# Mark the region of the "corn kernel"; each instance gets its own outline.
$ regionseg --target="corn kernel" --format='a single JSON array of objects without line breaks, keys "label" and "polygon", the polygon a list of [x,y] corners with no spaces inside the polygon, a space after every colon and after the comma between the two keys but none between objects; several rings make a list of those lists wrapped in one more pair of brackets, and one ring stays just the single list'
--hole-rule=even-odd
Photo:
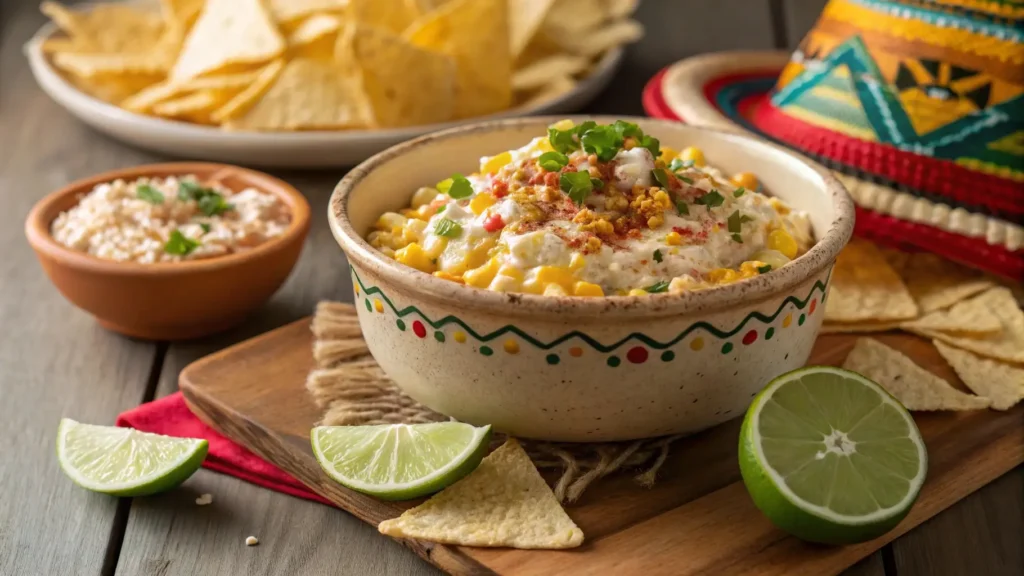
[{"label": "corn kernel", "polygon": [[578,270],[584,267],[586,258],[582,253],[574,252],[571,257],[569,267],[573,270]]},{"label": "corn kernel", "polygon": [[564,119],[553,124],[549,127],[562,131],[567,130],[576,126],[573,121],[569,119]]},{"label": "corn kernel", "polygon": [[575,296],[596,297],[604,296],[603,290],[599,285],[583,281],[577,281],[573,287],[573,293]]},{"label": "corn kernel", "polygon": [[520,269],[513,266],[509,264],[505,264],[498,270],[497,275],[512,278],[521,282],[524,278],[524,274]]},{"label": "corn kernel", "polygon": [[684,161],[692,161],[695,166],[701,167],[705,166],[705,158],[701,149],[691,146],[683,149],[679,155],[680,159]]},{"label": "corn kernel", "polygon": [[537,149],[542,152],[548,152],[555,151],[551,144],[548,138],[545,137],[540,139],[537,143]]},{"label": "corn kernel", "polygon": [[395,259],[401,263],[421,271],[432,273],[436,267],[421,245],[417,243],[412,243],[395,252]]},{"label": "corn kernel", "polygon": [[500,266],[496,258],[492,258],[487,263],[482,266],[469,270],[463,274],[463,279],[467,285],[480,288],[487,288],[496,275]]},{"label": "corn kernel", "polygon": [[759,182],[757,178],[754,174],[747,172],[742,172],[734,175],[730,178],[730,182],[737,186],[743,187],[749,190],[756,191],[759,186]]},{"label": "corn kernel", "polygon": [[780,215],[784,216],[789,214],[791,211],[788,206],[778,198],[772,197],[768,200],[769,205]]},{"label": "corn kernel", "polygon": [[770,233],[767,240],[767,244],[768,248],[778,251],[791,260],[796,256],[798,249],[798,245],[794,239],[785,229],[777,228]]},{"label": "corn kernel", "polygon": [[467,268],[476,268],[483,264],[490,256],[490,252],[496,241],[492,238],[483,238],[467,252],[465,256],[465,263]]},{"label": "corn kernel", "polygon": [[548,296],[565,296],[566,292],[562,286],[556,283],[552,283],[545,286],[543,293],[543,295]]},{"label": "corn kernel", "polygon": [[731,269],[723,268],[717,268],[712,270],[708,274],[709,281],[719,284],[726,284],[734,282],[740,278],[737,272]]},{"label": "corn kernel", "polygon": [[521,280],[499,273],[494,278],[488,287],[488,290],[499,292],[508,292],[519,291],[521,287]]},{"label": "corn kernel", "polygon": [[771,265],[774,270],[780,268],[789,262],[789,259],[779,252],[775,250],[760,250],[753,255],[754,260],[762,262],[767,265]]},{"label": "corn kernel", "polygon": [[512,162],[512,157],[510,152],[506,151],[481,161],[480,172],[486,174],[493,174],[498,172],[503,167]]},{"label": "corn kernel", "polygon": [[750,261],[746,261],[741,264],[739,274],[741,278],[750,278],[758,276],[760,273],[757,269],[766,265],[764,262],[753,260]]},{"label": "corn kernel", "polygon": [[439,258],[441,254],[447,246],[449,238],[433,234],[428,234],[423,241],[423,249],[430,258]]},{"label": "corn kernel", "polygon": [[469,205],[470,208],[475,215],[480,215],[485,210],[496,203],[495,197],[489,193],[482,193],[474,196]]},{"label": "corn kernel", "polygon": [[674,246],[682,245],[682,236],[678,233],[674,231],[670,231],[666,236],[666,244]]},{"label": "corn kernel", "polygon": [[460,284],[464,284],[462,277],[443,271],[437,271],[432,274],[436,277],[441,279],[455,282]]},{"label": "corn kernel", "polygon": [[425,187],[420,187],[413,195],[411,201],[411,207],[416,208],[431,203],[439,194],[435,188]]},{"label": "corn kernel", "polygon": [[403,226],[407,220],[406,216],[393,212],[386,212],[379,217],[377,224],[378,229],[383,230],[390,230],[394,228]]},{"label": "corn kernel", "polygon": [[672,160],[678,156],[679,152],[673,148],[667,147],[661,147],[661,153],[659,159],[667,164],[671,162]]},{"label": "corn kernel", "polygon": [[643,296],[649,294],[646,290],[638,288],[634,288],[634,289],[629,290],[628,295],[631,296]]}]

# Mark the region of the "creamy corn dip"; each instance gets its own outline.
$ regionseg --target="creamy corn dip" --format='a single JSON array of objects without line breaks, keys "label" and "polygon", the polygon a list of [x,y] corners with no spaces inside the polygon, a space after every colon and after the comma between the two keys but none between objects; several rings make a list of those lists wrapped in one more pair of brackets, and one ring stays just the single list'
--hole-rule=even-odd
[{"label": "creamy corn dip", "polygon": [[494,291],[577,296],[632,295],[700,289],[756,276],[787,264],[813,244],[808,216],[759,191],[758,178],[746,172],[727,177],[705,163],[702,151],[691,146],[679,152],[663,146],[633,124],[619,121],[611,125],[562,121],[521,148],[482,158],[479,172],[468,176],[458,175],[414,193],[409,208],[383,214],[367,239],[376,249],[404,264],[444,279]]}]

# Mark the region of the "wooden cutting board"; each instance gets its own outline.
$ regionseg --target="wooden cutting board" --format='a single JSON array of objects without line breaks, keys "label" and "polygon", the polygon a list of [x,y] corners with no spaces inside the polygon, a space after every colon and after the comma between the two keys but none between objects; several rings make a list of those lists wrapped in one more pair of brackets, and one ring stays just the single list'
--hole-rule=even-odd
[{"label": "wooden cutting board", "polygon": [[[929,476],[913,509],[898,528],[878,539],[853,546],[829,547],[806,544],[774,528],[752,503],[741,482],[736,458],[740,418],[675,443],[653,489],[639,488],[628,473],[610,477],[589,488],[580,501],[566,509],[587,536],[584,546],[570,551],[534,551],[461,547],[406,540],[401,542],[435,565],[455,575],[482,574],[701,574],[816,575],[838,573],[1024,461],[1024,403],[1009,412],[919,413],[914,416],[928,446]],[[311,451],[307,434],[320,415],[303,384],[312,364],[312,339],[307,318],[196,361],[181,373],[180,386],[192,410],[215,429],[301,480],[313,491],[371,525],[398,515],[413,503],[382,502],[344,488],[322,473]],[[909,335],[893,333],[874,336],[908,355],[920,365],[960,386],[955,374],[927,341]],[[818,339],[810,363],[840,365],[856,340],[854,335],[825,335]]]}]

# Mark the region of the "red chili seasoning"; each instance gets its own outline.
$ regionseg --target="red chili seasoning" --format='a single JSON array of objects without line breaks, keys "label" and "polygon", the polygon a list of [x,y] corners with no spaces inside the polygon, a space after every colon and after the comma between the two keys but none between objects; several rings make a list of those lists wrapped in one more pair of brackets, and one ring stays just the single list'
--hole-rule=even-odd
[{"label": "red chili seasoning", "polygon": [[502,218],[501,214],[494,214],[484,220],[483,226],[486,231],[492,233],[496,232],[505,227],[505,223]]},{"label": "red chili seasoning", "polygon": [[500,199],[508,195],[509,191],[508,185],[505,181],[499,180],[495,180],[492,189],[492,193],[496,198]]}]

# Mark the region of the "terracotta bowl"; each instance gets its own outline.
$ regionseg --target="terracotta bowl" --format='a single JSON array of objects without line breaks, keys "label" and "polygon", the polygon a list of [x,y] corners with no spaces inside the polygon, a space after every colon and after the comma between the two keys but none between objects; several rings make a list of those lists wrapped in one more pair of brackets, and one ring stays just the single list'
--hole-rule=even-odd
[{"label": "terracotta bowl", "polygon": [[[228,165],[205,163],[167,163],[141,166],[107,172],[74,182],[42,199],[30,212],[26,224],[26,235],[46,273],[61,293],[72,303],[96,317],[102,326],[128,336],[157,340],[177,340],[199,337],[220,331],[240,322],[247,314],[267,300],[284,282],[299,257],[309,226],[310,209],[303,196],[289,184],[263,173]],[[245,252],[209,259],[171,263],[144,264],[109,261],[67,248],[54,240],[50,232],[51,224],[60,213],[69,209],[98,184],[119,179],[131,181],[143,176],[166,176],[192,174],[203,180],[216,180],[232,190],[254,187],[277,196],[289,207],[293,220],[284,235]]]},{"label": "terracotta bowl", "polygon": [[[362,331],[375,358],[390,377],[413,398],[439,412],[472,424],[489,424],[518,436],[559,441],[611,441],[697,431],[741,415],[754,395],[773,377],[805,364],[821,324],[829,276],[836,256],[852,235],[854,207],[844,188],[823,168],[778,147],[749,137],[644,118],[628,119],[673,148],[700,146],[709,162],[729,173],[753,171],[771,192],[809,214],[818,241],[812,249],[783,268],[738,283],[690,293],[598,298],[550,297],[485,291],[442,280],[405,266],[377,252],[364,239],[381,213],[405,207],[416,189],[454,174],[476,171],[480,157],[522,146],[560,117],[489,122],[436,133],[392,148],[360,164],[337,185],[328,211],[332,232],[349,259]],[[617,118],[598,117],[597,122],[610,123]]]}]

